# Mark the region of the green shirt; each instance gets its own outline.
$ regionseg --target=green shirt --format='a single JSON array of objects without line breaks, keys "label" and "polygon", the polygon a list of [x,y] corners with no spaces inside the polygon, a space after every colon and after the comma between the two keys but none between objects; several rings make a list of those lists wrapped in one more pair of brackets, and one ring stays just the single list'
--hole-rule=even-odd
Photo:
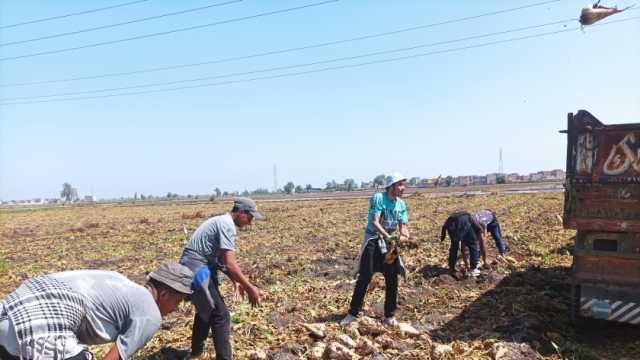
[{"label": "green shirt", "polygon": [[394,201],[390,201],[386,193],[377,193],[372,196],[370,200],[370,204],[368,214],[368,222],[366,231],[373,234],[377,233],[377,232],[373,225],[373,221],[374,215],[379,214],[381,226],[390,234],[396,230],[399,223],[404,225],[408,223],[408,214],[406,206],[402,199],[398,198]]}]

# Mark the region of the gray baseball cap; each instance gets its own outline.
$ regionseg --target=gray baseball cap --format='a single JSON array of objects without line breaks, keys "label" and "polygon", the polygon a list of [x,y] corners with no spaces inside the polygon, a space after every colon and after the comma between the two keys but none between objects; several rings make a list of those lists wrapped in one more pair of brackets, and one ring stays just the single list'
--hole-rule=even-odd
[{"label": "gray baseball cap", "polygon": [[255,202],[251,199],[246,197],[235,197],[234,200],[234,208],[240,210],[248,211],[256,220],[260,220],[265,219],[263,215],[257,211],[257,206]]},{"label": "gray baseball cap", "polygon": [[174,290],[181,293],[188,294],[192,294],[191,285],[193,277],[192,271],[188,268],[178,263],[172,262],[163,262],[156,271],[151,272],[148,277],[156,280],[170,287]]}]

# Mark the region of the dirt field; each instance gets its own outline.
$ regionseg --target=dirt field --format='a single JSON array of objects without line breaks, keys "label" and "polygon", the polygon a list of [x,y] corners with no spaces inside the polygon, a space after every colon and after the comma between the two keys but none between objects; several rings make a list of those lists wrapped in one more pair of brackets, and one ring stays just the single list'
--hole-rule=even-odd
[{"label": "dirt field", "polygon": [[[367,199],[359,199],[262,202],[258,204],[268,219],[240,232],[238,256],[247,274],[267,293],[262,306],[253,309],[246,303],[234,303],[228,295],[227,302],[232,312],[235,359],[248,359],[252,351],[264,351],[272,359],[307,359],[314,344],[302,323],[325,323],[327,345],[346,331],[361,344],[370,340],[376,353],[362,358],[393,359],[455,358],[460,359],[599,359],[640,359],[640,328],[611,324],[597,329],[575,328],[569,323],[571,246],[574,231],[564,231],[557,217],[562,212],[562,194],[554,193],[471,196],[442,196],[420,193],[407,197],[413,241],[402,252],[411,274],[400,286],[399,320],[412,324],[422,335],[410,338],[391,328],[374,337],[362,328],[357,332],[339,329],[338,321],[345,314],[353,287],[352,271],[366,221]],[[116,270],[141,283],[145,274],[165,259],[177,260],[186,242],[183,225],[191,232],[208,217],[228,210],[230,202],[200,204],[169,204],[141,206],[102,206],[57,208],[34,210],[3,210],[0,214],[0,297],[4,297],[25,279],[38,274],[72,269],[95,268]],[[501,262],[477,279],[457,280],[444,274],[449,240],[438,242],[439,228],[449,212],[458,209],[477,210],[483,207],[491,208],[499,214],[512,262]],[[193,309],[188,302],[163,322],[163,328],[137,357],[143,358],[174,358],[188,348]],[[365,315],[379,319],[385,284],[381,281],[367,297]],[[489,238],[490,258],[495,254],[495,247]],[[102,346],[93,349],[100,356],[108,347]],[[209,354],[213,352],[210,341],[207,345]]]}]

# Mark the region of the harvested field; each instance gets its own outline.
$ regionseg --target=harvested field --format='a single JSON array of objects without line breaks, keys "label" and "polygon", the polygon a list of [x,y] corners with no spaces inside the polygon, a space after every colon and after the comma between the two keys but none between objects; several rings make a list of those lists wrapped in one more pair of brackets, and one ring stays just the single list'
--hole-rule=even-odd
[{"label": "harvested field", "polygon": [[[353,268],[365,224],[368,200],[360,199],[262,202],[258,204],[268,219],[240,232],[238,256],[245,272],[266,294],[261,306],[253,309],[245,302],[233,303],[226,285],[227,302],[232,312],[234,351],[237,359],[258,358],[257,350],[272,359],[311,358],[315,345],[303,323],[323,323],[327,347],[346,333],[359,343],[354,351],[365,358],[386,359],[536,359],[638,359],[640,352],[640,328],[608,323],[596,329],[572,326],[569,320],[571,248],[573,231],[564,230],[558,219],[562,209],[562,193],[477,196],[434,196],[417,193],[406,198],[410,216],[410,229],[415,243],[402,253],[411,275],[400,283],[398,320],[411,324],[421,334],[412,336],[397,330],[383,329],[381,335],[362,326],[357,331],[340,329],[338,321],[345,314],[353,287],[352,278]],[[197,204],[165,204],[141,206],[101,206],[1,211],[0,236],[0,297],[4,297],[26,278],[43,273],[85,268],[97,268],[118,271],[139,282],[143,281],[145,273],[165,259],[177,260],[186,241],[182,226],[192,231],[207,217],[229,210],[228,201]],[[458,209],[477,210],[484,207],[494,209],[500,218],[511,260],[499,262],[477,279],[455,279],[445,273],[449,241],[439,242],[440,226],[450,212]],[[193,308],[187,303],[165,320],[162,329],[137,357],[142,358],[176,358],[189,348]],[[379,318],[384,295],[384,281],[380,282],[366,298],[365,316]],[[489,237],[489,257],[495,256],[495,247]],[[102,346],[94,349],[101,356],[108,347]]]}]

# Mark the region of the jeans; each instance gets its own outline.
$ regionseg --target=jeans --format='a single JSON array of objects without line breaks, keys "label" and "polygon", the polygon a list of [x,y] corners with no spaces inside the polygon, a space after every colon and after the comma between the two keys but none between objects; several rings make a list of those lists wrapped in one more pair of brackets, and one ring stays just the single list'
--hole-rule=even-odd
[{"label": "jeans", "polygon": [[479,245],[478,240],[474,231],[472,227],[470,227],[467,232],[463,235],[461,240],[453,239],[451,240],[451,244],[449,252],[448,264],[450,270],[454,270],[458,259],[458,253],[461,242],[464,247],[465,246],[469,249],[469,253],[471,269],[475,269],[478,265],[480,252],[479,251]]},{"label": "jeans", "polygon": [[492,222],[487,225],[487,230],[492,236],[496,244],[496,247],[501,255],[505,255],[505,247],[502,238],[500,225],[496,219],[495,218]]},{"label": "jeans", "polygon": [[367,244],[362,254],[361,253],[359,272],[350,305],[349,313],[354,316],[357,316],[363,305],[368,286],[375,272],[380,272],[384,275],[385,281],[385,295],[384,312],[385,317],[393,317],[397,306],[398,282],[398,258],[391,264],[384,263],[384,256],[381,251],[376,239],[372,239]]},{"label": "jeans", "polygon": [[216,307],[212,310],[210,318],[205,320],[196,312],[193,325],[192,334],[192,344],[191,355],[198,355],[202,353],[205,341],[209,334],[210,329],[213,334],[213,342],[217,360],[232,360],[232,353],[230,341],[230,315],[225,303],[220,294],[219,290],[216,285],[215,289],[210,288],[212,297]]}]

